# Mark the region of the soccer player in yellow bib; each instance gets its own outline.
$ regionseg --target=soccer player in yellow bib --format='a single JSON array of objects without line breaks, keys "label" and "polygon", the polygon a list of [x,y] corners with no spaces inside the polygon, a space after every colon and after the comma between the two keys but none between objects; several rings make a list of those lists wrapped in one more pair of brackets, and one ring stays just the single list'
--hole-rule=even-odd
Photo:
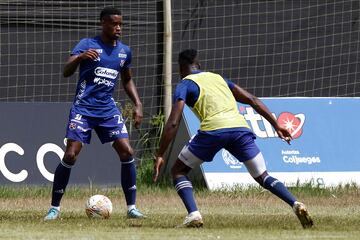
[{"label": "soccer player in yellow bib", "polygon": [[187,227],[199,227],[203,226],[203,220],[195,202],[191,183],[187,176],[191,169],[200,165],[205,161],[209,162],[220,149],[224,148],[244,164],[251,175],[260,185],[274,194],[291,206],[305,229],[312,226],[313,222],[305,205],[297,200],[280,181],[274,178],[267,173],[265,162],[262,154],[254,141],[255,137],[244,118],[238,111],[237,102],[248,104],[269,121],[276,131],[279,137],[290,144],[291,136],[287,129],[279,124],[265,105],[256,97],[232,82],[215,73],[202,71],[197,57],[197,51],[193,49],[188,49],[181,52],[178,59],[181,82],[177,85],[174,96],[172,109],[168,120],[165,125],[159,148],[156,152],[154,166],[154,181],[158,180],[159,172],[165,161],[163,156],[170,143],[174,138],[178,129],[185,103],[190,107],[200,120],[200,128],[198,132],[182,150],[179,155],[171,170],[174,185],[188,212],[183,224]]}]

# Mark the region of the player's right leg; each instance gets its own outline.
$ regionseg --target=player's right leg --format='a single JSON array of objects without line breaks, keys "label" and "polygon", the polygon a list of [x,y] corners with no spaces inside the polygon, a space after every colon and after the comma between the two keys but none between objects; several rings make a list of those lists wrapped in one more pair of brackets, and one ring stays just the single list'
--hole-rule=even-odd
[{"label": "player's right leg", "polygon": [[81,142],[68,139],[65,153],[63,158],[57,167],[55,171],[53,184],[52,191],[52,195],[51,206],[47,214],[43,220],[54,220],[58,218],[60,214],[60,202],[65,192],[70,176],[72,166],[74,165],[77,157],[82,147],[82,143]]},{"label": "player's right leg", "polygon": [[58,218],[60,214],[60,202],[62,198],[68,183],[70,176],[72,166],[74,165],[77,157],[81,150],[83,143],[90,143],[91,136],[91,132],[92,128],[87,117],[77,114],[73,111],[70,111],[69,120],[66,135],[67,142],[66,143],[66,149],[63,158],[57,167],[55,171],[52,191],[52,195],[51,206],[44,220],[54,220]]},{"label": "player's right leg", "polygon": [[172,178],[173,176],[173,183],[178,194],[182,200],[188,212],[188,214],[183,222],[183,226],[190,227],[203,227],[203,220],[195,202],[193,194],[193,188],[192,184],[188,178],[187,175],[191,169],[197,167],[205,161],[211,161],[216,153],[222,148],[225,141],[221,138],[227,134],[210,134],[206,132],[198,132],[181,151],[171,170]]}]

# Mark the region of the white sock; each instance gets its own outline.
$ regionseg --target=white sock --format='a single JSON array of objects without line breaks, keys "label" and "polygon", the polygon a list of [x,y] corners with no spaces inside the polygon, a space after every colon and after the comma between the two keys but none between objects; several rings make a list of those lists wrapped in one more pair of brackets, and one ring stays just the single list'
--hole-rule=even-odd
[{"label": "white sock", "polygon": [[55,208],[56,210],[60,211],[60,206],[55,207],[57,206],[51,206],[51,208]]},{"label": "white sock", "polygon": [[128,209],[128,211],[132,211],[131,210],[136,208],[135,205],[127,205]]}]

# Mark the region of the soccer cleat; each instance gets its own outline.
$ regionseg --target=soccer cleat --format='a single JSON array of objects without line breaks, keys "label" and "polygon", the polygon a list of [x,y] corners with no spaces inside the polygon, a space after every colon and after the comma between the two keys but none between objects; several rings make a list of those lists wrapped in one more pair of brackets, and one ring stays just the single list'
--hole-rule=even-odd
[{"label": "soccer cleat", "polygon": [[137,219],[142,218],[146,218],[146,216],[137,209],[135,208],[132,209],[127,212],[127,217],[130,218]]},{"label": "soccer cleat", "polygon": [[203,222],[202,217],[199,211],[194,211],[186,216],[184,221],[182,225],[182,227],[197,228],[199,228],[203,226]]},{"label": "soccer cleat", "polygon": [[304,229],[309,228],[311,228],[313,225],[313,221],[307,210],[305,205],[303,203],[296,201],[293,206],[293,210],[295,214],[296,214]]},{"label": "soccer cleat", "polygon": [[48,212],[46,216],[44,217],[44,221],[53,220],[57,219],[57,217],[58,219],[60,215],[60,211],[53,207],[51,207]]}]

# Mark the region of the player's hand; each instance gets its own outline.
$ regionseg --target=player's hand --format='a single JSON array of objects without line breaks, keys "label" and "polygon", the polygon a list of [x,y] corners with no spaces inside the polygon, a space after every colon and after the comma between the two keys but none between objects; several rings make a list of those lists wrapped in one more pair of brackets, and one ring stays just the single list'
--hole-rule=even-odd
[{"label": "player's hand", "polygon": [[94,49],[88,49],[88,50],[84,52],[77,56],[82,60],[91,59],[91,60],[95,60],[99,58],[100,54]]},{"label": "player's hand", "polygon": [[161,156],[156,156],[154,161],[154,165],[153,180],[155,183],[158,179],[161,167],[164,165],[165,161],[163,157]]},{"label": "player's hand", "polygon": [[293,138],[292,137],[290,133],[285,127],[279,126],[278,126],[277,130],[276,130],[279,137],[285,141],[290,145],[292,144],[290,143]]},{"label": "player's hand", "polygon": [[143,114],[142,107],[140,104],[139,106],[135,106],[133,113],[134,124],[136,129],[138,129],[139,128],[143,118]]}]

